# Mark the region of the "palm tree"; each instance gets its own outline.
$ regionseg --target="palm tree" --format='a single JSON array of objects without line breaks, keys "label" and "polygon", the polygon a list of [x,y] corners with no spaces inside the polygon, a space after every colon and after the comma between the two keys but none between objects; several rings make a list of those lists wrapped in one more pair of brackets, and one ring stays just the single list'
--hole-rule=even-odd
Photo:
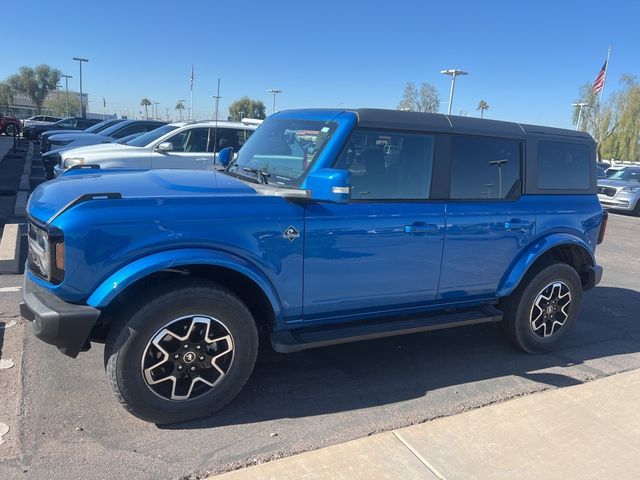
[{"label": "palm tree", "polygon": [[142,99],[140,105],[144,107],[145,109],[145,116],[148,121],[148,106],[152,105],[152,102],[146,97]]},{"label": "palm tree", "polygon": [[184,104],[184,100],[178,100],[174,109],[179,111],[179,116],[181,122],[182,120],[182,110],[186,109],[185,108]]},{"label": "palm tree", "polygon": [[489,105],[486,101],[482,100],[481,100],[478,105],[477,110],[480,110],[481,112],[481,118],[483,118],[484,111],[488,109],[489,109]]}]

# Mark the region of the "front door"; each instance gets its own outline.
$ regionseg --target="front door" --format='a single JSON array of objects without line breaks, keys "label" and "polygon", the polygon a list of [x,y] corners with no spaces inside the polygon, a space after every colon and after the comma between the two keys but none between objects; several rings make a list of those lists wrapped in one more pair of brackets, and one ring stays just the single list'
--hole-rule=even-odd
[{"label": "front door", "polygon": [[164,152],[154,151],[152,155],[152,168],[157,169],[190,169],[201,170],[212,169],[214,161],[213,146],[213,140],[210,136],[210,129],[205,127],[197,127],[184,130],[174,135],[165,141],[172,143],[172,150]]},{"label": "front door", "polygon": [[303,297],[304,319],[310,321],[377,313],[381,315],[417,311],[436,298],[444,236],[444,201],[429,201],[435,146],[435,138],[429,135],[378,131],[356,130],[335,167],[351,170],[352,179],[351,201],[347,204],[309,203],[305,215],[304,287]]}]

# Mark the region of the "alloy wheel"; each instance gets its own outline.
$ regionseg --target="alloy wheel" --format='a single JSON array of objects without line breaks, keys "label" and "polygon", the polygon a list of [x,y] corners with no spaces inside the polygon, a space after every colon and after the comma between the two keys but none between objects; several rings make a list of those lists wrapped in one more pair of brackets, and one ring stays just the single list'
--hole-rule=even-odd
[{"label": "alloy wheel", "polygon": [[148,342],[142,357],[142,373],[147,386],[157,395],[164,399],[173,401],[188,400],[202,396],[216,387],[228,373],[233,361],[234,345],[232,335],[224,324],[215,318],[205,315],[190,315],[173,320],[157,331]]},{"label": "alloy wheel", "polygon": [[530,314],[530,325],[533,332],[538,336],[544,338],[552,336],[562,328],[569,317],[569,311],[571,303],[571,292],[569,286],[561,281],[556,281],[547,285],[537,296],[533,304]]}]

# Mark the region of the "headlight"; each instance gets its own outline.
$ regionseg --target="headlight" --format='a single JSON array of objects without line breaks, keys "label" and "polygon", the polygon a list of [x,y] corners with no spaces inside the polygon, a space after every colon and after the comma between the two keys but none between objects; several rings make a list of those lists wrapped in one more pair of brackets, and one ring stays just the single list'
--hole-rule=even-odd
[{"label": "headlight", "polygon": [[640,187],[625,187],[621,189],[624,192],[629,192],[634,193],[640,191]]},{"label": "headlight", "polygon": [[68,158],[64,160],[63,168],[67,169],[77,165],[81,165],[84,164],[84,158],[80,157],[76,157],[72,158]]},{"label": "headlight", "polygon": [[28,229],[28,261],[29,269],[35,274],[54,283],[60,283],[64,278],[65,263],[64,246],[64,240],[61,233],[57,233],[51,236],[43,229],[37,227],[30,223]]}]

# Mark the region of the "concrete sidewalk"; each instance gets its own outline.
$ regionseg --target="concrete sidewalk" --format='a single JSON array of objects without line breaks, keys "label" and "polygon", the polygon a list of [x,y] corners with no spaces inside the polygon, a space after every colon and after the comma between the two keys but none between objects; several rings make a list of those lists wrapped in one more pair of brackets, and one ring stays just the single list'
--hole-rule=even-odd
[{"label": "concrete sidewalk", "polygon": [[636,479],[640,477],[640,369],[575,386],[552,390],[406,428],[220,475],[214,478],[227,480],[262,479],[356,479],[498,479]]}]

